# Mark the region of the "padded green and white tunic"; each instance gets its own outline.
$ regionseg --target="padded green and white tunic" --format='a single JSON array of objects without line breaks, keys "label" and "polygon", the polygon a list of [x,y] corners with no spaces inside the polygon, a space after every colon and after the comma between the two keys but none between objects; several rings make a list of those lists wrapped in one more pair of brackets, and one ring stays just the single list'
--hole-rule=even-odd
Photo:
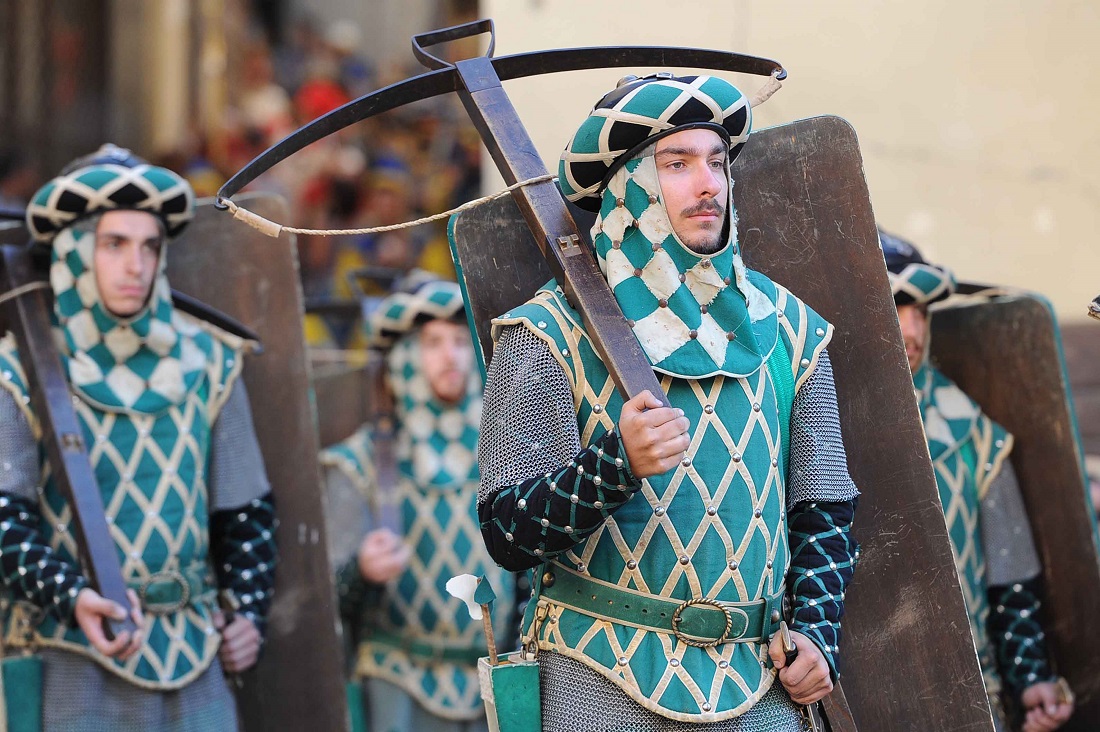
[{"label": "padded green and white tunic", "polygon": [[[162,614],[146,610],[145,640],[139,652],[126,661],[111,660],[92,650],[80,629],[48,613],[37,627],[35,642],[84,654],[136,685],[154,689],[177,689],[190,683],[211,664],[220,643],[220,635],[214,631],[211,613],[216,607],[216,587],[209,561],[209,507],[205,480],[213,426],[240,372],[242,358],[230,342],[239,340],[191,317],[177,313],[174,324],[202,350],[206,367],[182,402],[155,414],[121,414],[77,397],[73,401],[100,490],[125,581],[139,593],[147,589],[150,602],[165,601],[154,596],[159,589],[171,595],[170,602],[179,594],[172,578],[182,575],[192,597],[183,608]],[[42,535],[60,561],[79,565],[70,509],[51,476],[44,449],[40,447]],[[12,336],[0,340],[0,384],[16,399],[36,437],[42,436],[38,420],[29,408],[28,389]]]},{"label": "padded green and white tunic", "polygon": [[[482,410],[482,381],[479,374],[471,374],[464,397],[457,405],[446,405],[435,398],[419,366],[418,328],[398,340],[387,355],[388,382],[394,394],[397,422],[395,445],[397,486],[378,486],[371,426],[365,425],[349,439],[322,452],[322,462],[330,468],[328,482],[331,496],[341,475],[379,515],[395,512],[400,526],[394,527],[413,550],[407,569],[383,588],[368,588],[359,575],[354,554],[338,575],[344,615],[354,614],[360,641],[354,672],[361,677],[383,680],[399,688],[432,716],[441,720],[472,720],[484,717],[476,668],[477,658],[488,654],[482,623],[471,619],[463,603],[446,592],[445,583],[458,574],[485,575],[497,594],[493,622],[498,643],[507,643],[514,635],[514,577],[493,564],[481,540],[476,513],[476,498],[479,476],[475,453]],[[456,299],[454,312],[461,312],[462,303],[455,283],[442,283]],[[382,699],[384,707],[402,707],[404,701]],[[417,723],[438,727],[431,720]]]},{"label": "padded green and white tunic", "polygon": [[[627,503],[583,544],[557,560],[562,567],[621,586],[667,597],[705,597],[720,601],[743,603],[764,599],[780,604],[790,560],[786,516],[784,434],[794,390],[806,380],[831,336],[831,327],[790,293],[754,272],[750,274],[758,288],[769,293],[778,307],[771,318],[754,323],[742,336],[764,342],[779,355],[744,378],[717,375],[692,381],[667,375],[661,379],[671,405],[682,409],[691,423],[692,443],[682,464],[672,472],[645,480],[639,496]],[[740,715],[765,693],[774,681],[764,642],[730,643],[711,649],[693,648],[671,636],[640,630],[593,617],[550,602],[545,620],[535,623],[536,602],[529,606],[525,628],[542,650],[554,651],[581,661],[615,683],[641,705],[665,716],[691,722]],[[576,314],[553,289],[545,289],[535,299],[494,322],[500,326],[521,325],[549,343],[573,388],[582,447],[616,426],[623,402]],[[787,390],[782,418],[778,388]]]},{"label": "padded green and white tunic", "polygon": [[[928,360],[930,338],[926,338],[924,359],[912,377],[957,569],[984,680],[997,723],[1004,729],[1002,695],[1017,703],[1024,689],[1037,682],[1054,680],[1041,621],[1042,569],[1031,535],[1029,520],[1009,457],[1014,437],[984,414],[980,406]],[[954,275],[942,266],[926,262],[912,244],[879,230],[896,306],[926,307],[949,296],[957,289]]]},{"label": "padded green and white tunic", "polygon": [[987,630],[989,605],[986,594],[986,563],[985,548],[981,538],[981,505],[1012,449],[1012,435],[981,412],[980,407],[945,376],[926,362],[914,376],[915,388],[954,556],[987,689],[991,695],[1000,691],[1001,685],[994,652]]},{"label": "padded green and white tunic", "polygon": [[[623,622],[582,601],[555,600],[547,590],[564,579],[593,587],[612,586],[680,602],[700,598],[778,608],[794,586],[796,603],[815,613],[825,604],[839,608],[854,560],[847,533],[855,490],[847,473],[826,349],[833,328],[796,296],[742,264],[734,226],[725,246],[710,255],[697,254],[680,243],[669,223],[650,147],[615,171],[605,191],[592,238],[601,268],[670,400],[689,420],[690,447],[677,469],[638,482],[632,475],[615,428],[623,404],[578,315],[552,282],[526,303],[493,321],[497,347],[490,370],[481,449],[482,491],[479,497],[483,536],[506,567],[535,566],[535,596],[524,620],[524,641],[541,651],[544,729],[570,729],[577,719],[609,729],[680,729],[704,722],[706,730],[798,730],[798,713],[778,684],[761,635],[701,649],[675,635]],[[808,533],[790,528],[796,496],[803,509],[814,498],[846,504],[847,516],[834,522],[823,509]],[[813,638],[835,671],[836,628],[820,614],[797,628]],[[793,549],[815,553],[821,563],[793,569]],[[792,419],[799,394],[819,412]],[[815,586],[805,600],[791,571]],[[819,544],[844,546],[831,557]],[[725,207],[735,222],[731,198]]]},{"label": "padded green and white tunic", "polygon": [[216,589],[231,590],[240,602],[238,615],[249,619],[262,634],[272,590],[275,565],[271,494],[243,386],[239,384],[245,341],[174,309],[165,272],[168,245],[161,243],[150,297],[138,312],[126,318],[109,312],[101,299],[93,266],[99,215],[113,209],[138,210],[158,217],[169,237],[179,233],[193,215],[193,195],[187,183],[169,170],[147,165],[123,150],[107,145],[77,167],[54,178],[37,193],[28,212],[28,226],[38,241],[51,246],[50,286],[53,293],[53,331],[125,581],[138,593],[144,614],[144,640],[138,652],[125,661],[106,658],[90,647],[74,619],[75,600],[88,581],[82,572],[73,534],[71,510],[51,477],[41,438],[41,425],[31,409],[27,381],[11,334],[0,340],[0,572],[5,586],[4,616],[8,622],[27,616],[43,660],[44,729],[71,732],[141,729],[235,729],[235,706],[216,656],[221,637],[212,624]]}]

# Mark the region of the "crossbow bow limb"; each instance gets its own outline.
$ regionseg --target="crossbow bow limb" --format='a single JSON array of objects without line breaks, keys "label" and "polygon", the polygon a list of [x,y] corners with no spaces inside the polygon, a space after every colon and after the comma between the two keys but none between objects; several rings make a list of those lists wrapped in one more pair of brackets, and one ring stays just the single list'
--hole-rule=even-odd
[{"label": "crossbow bow limb", "polygon": [[[559,72],[616,67],[688,67],[754,74],[782,80],[787,73],[776,61],[723,51],[673,47],[599,47],[547,50],[493,58],[495,31],[492,20],[481,20],[412,37],[413,54],[430,71],[361,97],[317,119],[278,142],[233,176],[218,192],[217,206],[226,210],[230,198],[258,176],[301,149],[352,124],[417,101],[452,92],[458,93],[507,184],[523,184],[511,191],[566,298],[581,313],[595,347],[620,391],[628,399],[647,389],[667,405],[668,401],[589,249],[584,246],[575,223],[500,82]],[[490,36],[487,54],[450,63],[428,52],[428,48],[439,44],[485,34]]]}]

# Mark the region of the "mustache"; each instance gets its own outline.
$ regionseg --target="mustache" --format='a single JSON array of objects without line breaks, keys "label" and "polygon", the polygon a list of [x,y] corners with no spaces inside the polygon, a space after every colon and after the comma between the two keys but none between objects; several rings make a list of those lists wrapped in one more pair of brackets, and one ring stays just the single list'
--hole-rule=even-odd
[{"label": "mustache", "polygon": [[713,199],[707,199],[701,201],[694,205],[682,210],[681,215],[687,217],[703,214],[707,214],[719,216],[724,213],[724,206]]}]

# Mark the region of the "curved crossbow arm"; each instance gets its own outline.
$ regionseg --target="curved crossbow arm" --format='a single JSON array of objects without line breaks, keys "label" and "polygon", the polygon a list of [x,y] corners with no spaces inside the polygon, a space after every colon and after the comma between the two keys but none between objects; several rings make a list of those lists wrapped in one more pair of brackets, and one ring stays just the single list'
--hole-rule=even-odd
[{"label": "curved crossbow arm", "polygon": [[[537,51],[492,58],[490,48],[488,57],[500,81],[572,71],[606,68],[639,67],[670,67],[706,69],[774,77],[782,81],[788,74],[778,62],[764,58],[716,50],[655,46],[625,46],[621,47],[588,47]],[[272,167],[311,144],[361,121],[417,101],[459,91],[463,87],[456,66],[448,64],[426,73],[395,83],[347,103],[290,134],[255,158],[226,182],[217,193],[218,207],[224,209],[224,202]],[[468,26],[457,26],[426,35],[433,38]],[[447,37],[435,42],[452,41],[472,34]],[[482,24],[492,21],[477,21]]]},{"label": "curved crossbow arm", "polygon": [[[502,85],[502,81],[556,72],[614,67],[692,67],[769,76],[773,86],[787,74],[776,61],[722,51],[668,47],[607,47],[549,50],[492,59],[496,34],[492,20],[483,20],[414,36],[412,42],[414,55],[431,71],[357,99],[308,124],[261,154],[221,187],[216,206],[229,209],[229,198],[252,180],[297,151],[356,122],[409,103],[453,91],[458,94],[516,201],[550,270],[574,308],[581,314],[593,345],[625,400],[647,391],[669,405],[650,364],[589,249],[583,245],[578,228]],[[425,50],[430,46],[488,33],[490,38],[487,54],[448,63]]]}]

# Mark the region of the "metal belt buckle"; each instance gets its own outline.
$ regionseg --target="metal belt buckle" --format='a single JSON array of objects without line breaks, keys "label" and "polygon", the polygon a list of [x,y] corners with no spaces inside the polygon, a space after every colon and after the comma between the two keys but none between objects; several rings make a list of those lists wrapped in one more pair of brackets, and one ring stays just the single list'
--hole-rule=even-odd
[{"label": "metal belt buckle", "polygon": [[[185,576],[176,569],[164,570],[153,574],[141,584],[137,591],[142,607],[149,612],[155,614],[162,614],[180,610],[188,604],[191,596],[191,586]],[[162,582],[176,582],[180,588],[180,599],[170,602],[159,602],[148,600],[147,595],[151,586]]]},{"label": "metal belt buckle", "polygon": [[[679,605],[673,613],[671,620],[673,634],[683,642],[691,646],[702,648],[713,647],[725,642],[732,627],[732,617],[728,608],[717,601],[706,598],[695,598],[686,601]],[[725,629],[718,638],[706,641],[701,641],[683,634],[680,630],[680,626],[682,619],[681,615],[683,610],[692,605],[709,605],[722,612],[725,617]]]}]

